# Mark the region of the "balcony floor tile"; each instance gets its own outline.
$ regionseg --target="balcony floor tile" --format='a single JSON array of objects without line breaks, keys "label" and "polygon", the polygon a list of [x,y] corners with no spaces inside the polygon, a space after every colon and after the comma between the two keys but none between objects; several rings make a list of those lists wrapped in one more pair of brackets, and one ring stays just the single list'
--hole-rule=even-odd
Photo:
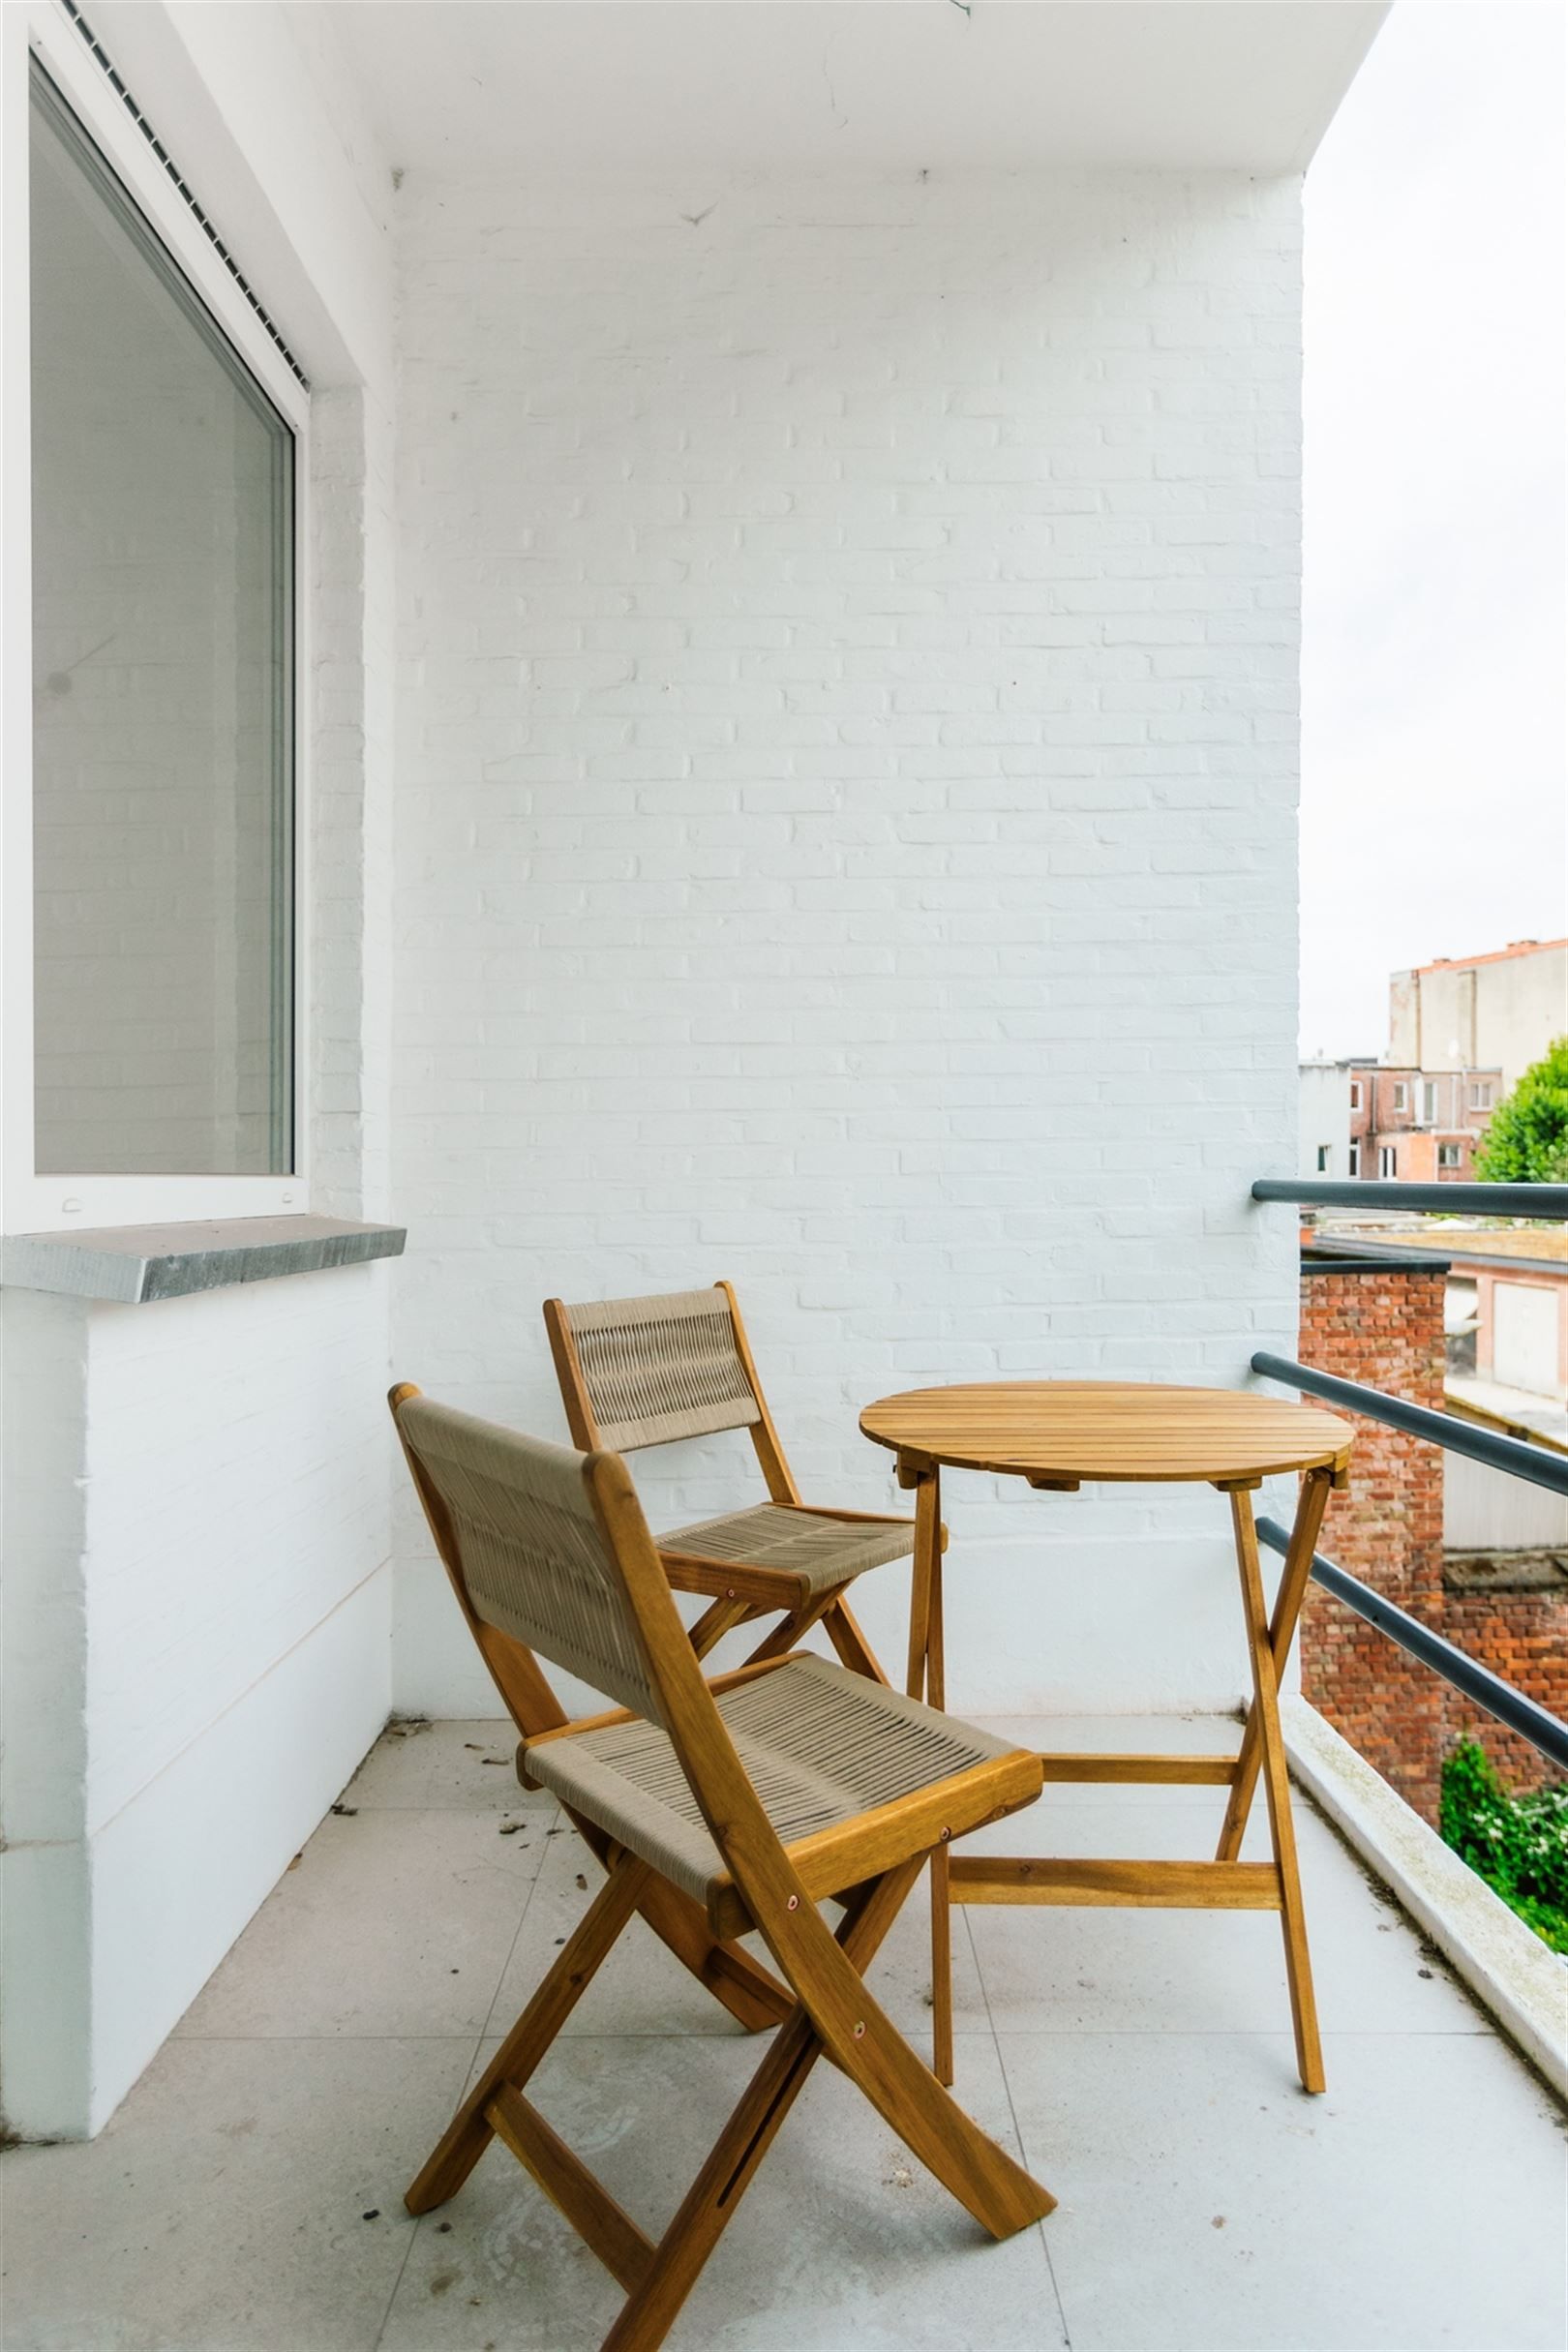
[{"label": "balcony floor tile", "polygon": [[376,2343],[415,2232],[399,2193],[411,2152],[433,2143],[455,2103],[472,2052],[472,2037],[407,2040],[170,2040],[95,2142],[12,2150],[4,2159],[4,2345],[16,2352],[364,2352]]},{"label": "balcony floor tile", "polygon": [[[991,2246],[832,2069],[819,2068],[672,2335],[671,2345],[837,2352],[859,2346],[1131,2352],[1522,2352],[1564,2340],[1563,2118],[1549,2096],[1304,1798],[1296,1807],[1326,2042],[1329,2094],[1312,2101],[1295,2084],[1277,1920],[1271,1915],[971,1908],[955,1919],[958,2095],[989,2130],[1017,2146],[1062,2202],[1042,2227]],[[472,1722],[386,1737],[265,1905],[99,2141],[10,2153],[3,2173],[8,2352],[517,2352],[597,2342],[618,2294],[508,2156],[494,2150],[448,2207],[413,2225],[400,2202],[471,2070],[523,2004],[597,1885],[597,1867],[552,1804],[482,1759],[512,1749],[503,1726]],[[759,2054],[645,1932],[618,1953],[536,2079],[538,2103],[647,2227],[665,2221]],[[1056,1789],[1041,1807],[986,1834],[1000,1850],[1201,1854],[1213,1845],[1219,1792]],[[925,1902],[918,1889],[871,1979],[920,2049],[930,2024]],[[1032,1721],[1008,1727],[1040,1745],[1222,1746],[1235,1727],[1141,1719],[1124,1725]]]},{"label": "balcony floor tile", "polygon": [[528,1826],[514,1836],[501,1836],[499,1820],[490,1812],[370,1810],[324,1821],[180,2022],[181,2037],[453,2035],[482,2031],[548,1842],[544,1831],[555,1817],[554,1801],[535,1798]]},{"label": "balcony floor tile", "polygon": [[1462,2347],[1463,2352],[1517,2352],[1563,2344],[1565,2254],[1562,2118],[1546,2093],[1497,2038],[1418,2033],[1326,2036],[1327,2095],[1312,2099],[1295,2085],[1290,2035],[1070,2034],[1003,2038],[1004,2066],[1031,2164],[1062,2199],[1045,2229],[1075,2352],[1366,2352],[1366,2347]]}]

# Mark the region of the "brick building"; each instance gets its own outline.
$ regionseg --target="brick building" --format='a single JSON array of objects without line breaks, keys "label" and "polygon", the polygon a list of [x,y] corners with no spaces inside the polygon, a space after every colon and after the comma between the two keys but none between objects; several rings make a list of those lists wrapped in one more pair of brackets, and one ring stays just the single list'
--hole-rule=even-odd
[{"label": "brick building", "polygon": [[1504,1090],[1501,1067],[1438,1070],[1366,1062],[1349,1063],[1349,1175],[1388,1181],[1474,1181],[1474,1151]]},{"label": "brick building", "polygon": [[[1555,1712],[1568,1712],[1568,1564],[1549,1551],[1445,1553],[1443,1524],[1444,1456],[1436,1447],[1352,1415],[1359,1430],[1349,1491],[1332,1499],[1320,1547],[1331,1558]],[[1462,1735],[1478,1735],[1514,1787],[1537,1786],[1550,1775],[1542,1756],[1320,1589],[1310,1586],[1302,1622],[1301,1666],[1303,1693],[1427,1820],[1436,1822],[1441,1759]],[[1449,1260],[1435,1251],[1394,1263],[1323,1242],[1303,1250],[1300,1356],[1304,1362],[1439,1411],[1444,1407],[1443,1307]]]}]

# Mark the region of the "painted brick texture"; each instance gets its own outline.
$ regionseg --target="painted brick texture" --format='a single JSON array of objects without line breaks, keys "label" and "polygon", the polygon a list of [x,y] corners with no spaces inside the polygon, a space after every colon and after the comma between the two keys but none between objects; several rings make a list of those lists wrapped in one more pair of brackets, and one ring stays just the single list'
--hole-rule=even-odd
[{"label": "painted brick texture", "polygon": [[[891,1489],[854,1424],[865,1401],[918,1381],[1035,1373],[1237,1380],[1253,1347],[1293,1331],[1293,1236],[1247,1201],[1251,1175],[1293,1157],[1300,187],[1229,177],[973,178],[405,186],[401,202],[400,608],[395,1193],[411,1244],[398,1285],[397,1370],[463,1404],[560,1432],[538,1303],[737,1280],[779,1423],[809,1495],[876,1508]],[[1222,1519],[1206,1496],[1034,1498],[953,1482],[955,1689],[967,1704],[1232,1702],[1245,1678]],[[419,1531],[405,1515],[398,1692],[404,1704],[476,1704]],[[746,1453],[717,1442],[639,1464],[656,1524],[749,1497]],[[906,1580],[863,1587],[873,1637],[896,1643]]]}]

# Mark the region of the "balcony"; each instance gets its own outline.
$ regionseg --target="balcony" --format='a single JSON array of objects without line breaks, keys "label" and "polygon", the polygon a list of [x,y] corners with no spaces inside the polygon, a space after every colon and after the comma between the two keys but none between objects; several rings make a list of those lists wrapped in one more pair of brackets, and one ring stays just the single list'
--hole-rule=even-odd
[{"label": "balcony", "polygon": [[[957,2092],[985,2127],[1021,2153],[1061,2200],[1045,2224],[991,2246],[837,2077],[815,2077],[669,2340],[832,2352],[844,2347],[1191,2347],[1194,2352],[1559,2346],[1565,2327],[1561,2111],[1436,1952],[1303,1796],[1298,1824],[1328,2072],[1327,2096],[1309,2099],[1295,2078],[1277,1920],[1265,1915],[972,1910],[956,1915]],[[459,2198],[415,2224],[401,2195],[466,2080],[586,1906],[599,1870],[546,1796],[516,1788],[510,1726],[487,1720],[392,1727],[95,2144],[15,2152],[7,2161],[7,2345],[225,2347],[226,2352],[476,2352],[596,2343],[620,2294],[503,2152],[492,2152]],[[624,1948],[591,1988],[540,2082],[539,2102],[643,2223],[665,2219],[757,2054],[648,1936]],[[1211,1844],[1218,1800],[1189,1790],[1049,1789],[1034,1818],[1054,1851],[1191,1854]],[[1222,1750],[1235,1725],[1191,1718],[1014,1720],[1006,1728],[1043,1746]],[[906,1911],[871,1979],[919,2047],[929,2009],[923,1906]]]},{"label": "balcony", "polygon": [[[1304,169],[1386,13],[1379,0],[1280,0],[1276,7],[586,7],[44,2],[0,13],[6,119],[33,114],[38,192],[8,209],[8,361],[43,433],[0,449],[9,513],[37,515],[38,589],[7,600],[7,688],[37,646],[37,697],[7,691],[4,1747],[0,1757],[7,2352],[314,2352],[596,2341],[614,2293],[526,2182],[498,2162],[416,2226],[401,2199],[454,2095],[595,1885],[574,1832],[512,1779],[508,1734],[401,1476],[381,1401],[394,1374],[477,1414],[561,1434],[539,1303],[739,1282],[802,1479],[870,1511],[893,1493],[854,1421],[868,1399],[925,1381],[1054,1376],[1237,1387],[1295,1359],[1296,1220],[1249,1188],[1292,1160]],[[1329,2057],[1326,2099],[1296,2088],[1276,1922],[1264,1915],[959,1912],[959,2092],[1060,2193],[1047,2225],[988,2249],[834,2079],[816,2080],[674,2338],[691,2345],[1523,2346],[1561,2339],[1556,2118],[1521,2020],[1474,2005],[1486,1956],[1445,1923],[1365,1814],[1310,1708],[1294,1716],[1308,1906]],[[1213,1493],[1004,1493],[976,1481],[954,1507],[951,1704],[1056,1746],[1223,1747],[1244,1672],[1228,1536]],[[651,2224],[753,2052],[648,1940],[597,1982],[541,2083],[541,2101]],[[1051,1789],[1038,1816],[1059,1853],[1203,1854],[1216,1809],[1192,1790]],[[735,1431],[638,1462],[657,1526],[736,1507]],[[919,2043],[930,2014],[924,1925],[913,1908],[879,1966],[890,2007]],[[911,1585],[896,1570],[867,1594],[866,1639],[902,1655]]]}]

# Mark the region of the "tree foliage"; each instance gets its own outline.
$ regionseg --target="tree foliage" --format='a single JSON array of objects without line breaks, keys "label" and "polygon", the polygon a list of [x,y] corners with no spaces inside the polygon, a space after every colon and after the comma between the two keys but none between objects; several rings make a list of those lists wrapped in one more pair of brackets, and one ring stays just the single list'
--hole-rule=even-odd
[{"label": "tree foliage", "polygon": [[1542,1058],[1527,1069],[1493,1115],[1476,1154],[1476,1175],[1485,1182],[1544,1183],[1568,1181],[1568,1035],[1555,1040]]}]

